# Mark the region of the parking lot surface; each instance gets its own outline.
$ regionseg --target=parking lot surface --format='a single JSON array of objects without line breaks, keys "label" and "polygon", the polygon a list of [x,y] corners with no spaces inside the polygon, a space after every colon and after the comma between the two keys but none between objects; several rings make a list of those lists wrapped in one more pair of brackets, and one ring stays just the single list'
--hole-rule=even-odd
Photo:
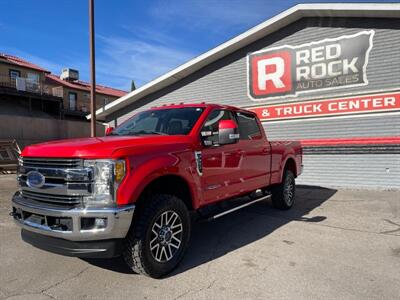
[{"label": "parking lot surface", "polygon": [[85,260],[56,255],[39,250],[21,241],[19,230],[8,214],[10,210],[10,199],[16,188],[15,175],[0,175],[0,299],[248,299],[400,299],[400,191],[342,190],[304,186],[298,187],[295,207],[289,211],[278,211],[273,209],[270,202],[260,203],[211,222],[196,223],[193,228],[191,244],[186,256],[176,271],[167,277],[157,280],[133,274],[120,259],[104,260]]}]

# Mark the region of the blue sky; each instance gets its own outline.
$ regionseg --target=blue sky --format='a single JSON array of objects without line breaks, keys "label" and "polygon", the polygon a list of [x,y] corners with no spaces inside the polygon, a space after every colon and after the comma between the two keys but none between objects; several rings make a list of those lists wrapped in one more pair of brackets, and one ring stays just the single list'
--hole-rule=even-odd
[{"label": "blue sky", "polygon": [[[138,87],[196,56],[224,42],[301,1],[278,0],[280,1],[255,0],[158,0],[136,1],[131,0],[95,0],[96,42],[96,74],[98,83],[129,91],[131,78],[135,80]],[[0,52],[16,55],[42,66],[58,75],[63,67],[79,69],[81,80],[89,80],[88,37],[88,9],[86,0],[2,0],[2,12],[0,16]],[[369,1],[373,2],[394,2],[392,1]],[[306,1],[310,2],[325,2],[323,1]]]}]

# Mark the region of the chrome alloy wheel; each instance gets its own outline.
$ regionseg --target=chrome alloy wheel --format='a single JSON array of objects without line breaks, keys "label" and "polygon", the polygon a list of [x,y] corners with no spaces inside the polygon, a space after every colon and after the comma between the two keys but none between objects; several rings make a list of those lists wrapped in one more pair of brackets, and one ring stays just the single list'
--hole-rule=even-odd
[{"label": "chrome alloy wheel", "polygon": [[283,192],[284,194],[284,199],[287,205],[290,206],[292,203],[294,199],[294,191],[295,185],[293,181],[288,178],[287,177]]},{"label": "chrome alloy wheel", "polygon": [[182,241],[183,227],[181,219],[177,213],[173,211],[169,210],[164,212],[157,218],[152,227],[152,230],[150,244],[150,251],[154,259],[158,262],[162,263],[170,261],[178,251],[181,245]]}]

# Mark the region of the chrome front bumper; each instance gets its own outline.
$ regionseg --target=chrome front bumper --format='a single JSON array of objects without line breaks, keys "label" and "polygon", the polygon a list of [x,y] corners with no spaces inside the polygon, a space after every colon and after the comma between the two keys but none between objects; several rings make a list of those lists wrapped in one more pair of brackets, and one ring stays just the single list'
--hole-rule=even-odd
[{"label": "chrome front bumper", "polygon": [[[41,204],[40,205],[29,203],[17,192],[13,197],[12,202],[13,210],[12,214],[17,225],[26,230],[44,235],[72,241],[91,241],[124,238],[128,232],[130,226],[135,208],[134,204],[122,207],[110,208],[77,208],[67,209],[47,207]],[[107,224],[105,228],[84,230],[81,229],[81,218],[102,218],[107,220]],[[47,221],[47,217],[66,218],[72,220],[72,230],[61,230],[48,226]],[[31,218],[24,218],[28,214],[33,214],[42,217],[45,222],[40,224],[36,222],[32,222]]]}]

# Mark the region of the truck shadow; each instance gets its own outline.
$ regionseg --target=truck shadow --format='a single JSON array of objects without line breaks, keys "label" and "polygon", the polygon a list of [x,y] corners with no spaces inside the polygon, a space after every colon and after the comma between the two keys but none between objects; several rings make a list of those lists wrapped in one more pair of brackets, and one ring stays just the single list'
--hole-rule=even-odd
[{"label": "truck shadow", "polygon": [[[338,190],[313,186],[297,186],[296,204],[291,210],[285,211],[276,210],[272,206],[271,201],[261,202],[238,211],[213,221],[207,222],[195,222],[192,227],[191,242],[185,257],[176,270],[167,276],[168,277],[181,273],[216,259],[230,252],[252,243],[267,236],[279,228],[292,221],[297,221],[315,223],[324,221],[327,217],[323,216],[308,217],[306,215],[333,196]],[[122,258],[117,258],[108,260],[98,259],[85,259],[85,261],[93,265],[113,271],[128,274],[133,273],[125,264]],[[290,244],[294,242],[285,240],[283,242]]]}]

